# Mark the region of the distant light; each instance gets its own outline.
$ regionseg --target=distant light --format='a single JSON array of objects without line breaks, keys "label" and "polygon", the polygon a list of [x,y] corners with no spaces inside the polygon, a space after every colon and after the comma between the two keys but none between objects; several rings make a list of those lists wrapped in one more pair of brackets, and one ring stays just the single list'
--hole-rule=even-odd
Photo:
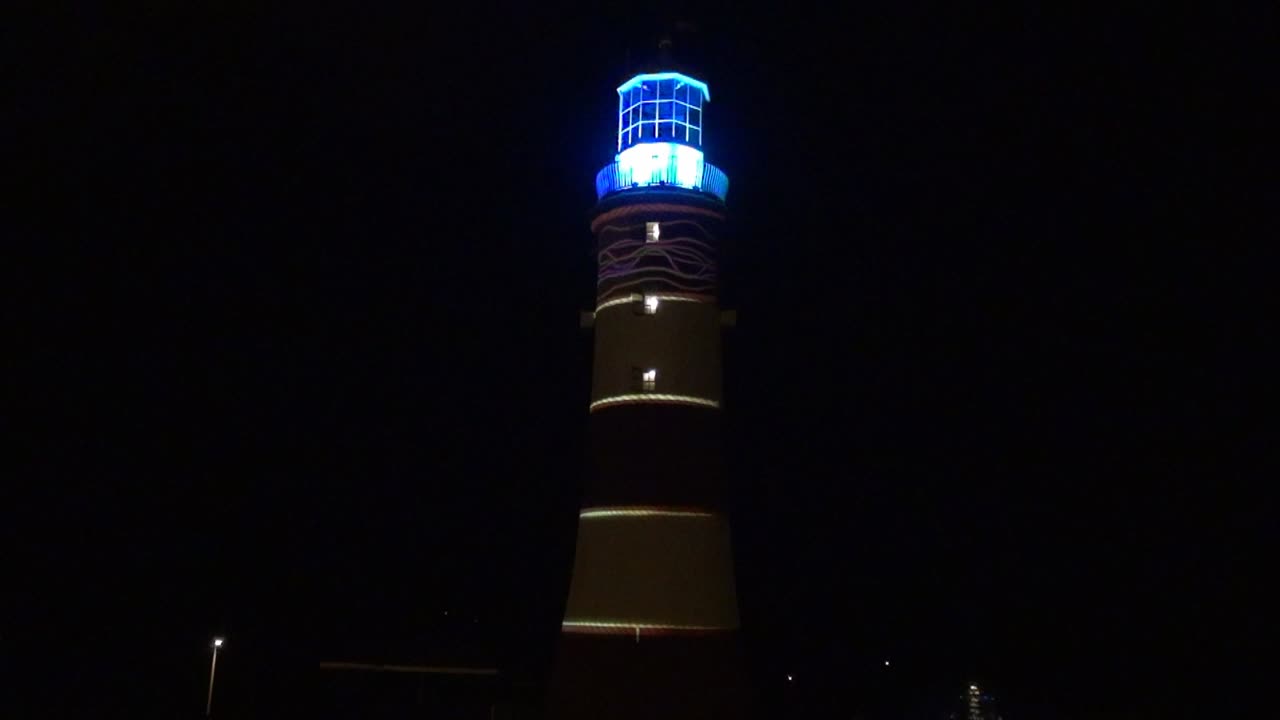
[{"label": "distant light", "polygon": [[788,682],[792,682],[793,681],[793,677],[791,674],[787,674],[786,677],[786,678]]},{"label": "distant light", "polygon": [[660,302],[659,298],[655,295],[645,296],[644,303],[645,312],[650,315],[655,314]]},{"label": "distant light", "polygon": [[213,646],[216,647],[221,647],[223,644],[224,640],[221,638],[215,638],[213,641]]},{"label": "distant light", "polygon": [[975,685],[970,684],[969,689],[972,691],[977,691],[978,689],[979,688]]},{"label": "distant light", "polygon": [[889,660],[885,660],[884,662],[884,666],[887,667],[891,666],[890,665],[890,661]]}]

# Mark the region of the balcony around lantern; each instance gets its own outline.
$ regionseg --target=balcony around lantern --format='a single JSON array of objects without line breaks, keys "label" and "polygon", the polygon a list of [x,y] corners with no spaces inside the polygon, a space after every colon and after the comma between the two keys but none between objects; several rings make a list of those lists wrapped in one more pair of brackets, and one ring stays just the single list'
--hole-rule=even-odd
[{"label": "balcony around lantern", "polygon": [[703,153],[698,149],[678,143],[647,143],[630,147],[619,154],[616,161],[606,166],[596,176],[597,199],[614,193],[632,189],[651,187],[683,188],[713,195],[723,202],[727,197],[728,178],[723,172],[703,159]]}]

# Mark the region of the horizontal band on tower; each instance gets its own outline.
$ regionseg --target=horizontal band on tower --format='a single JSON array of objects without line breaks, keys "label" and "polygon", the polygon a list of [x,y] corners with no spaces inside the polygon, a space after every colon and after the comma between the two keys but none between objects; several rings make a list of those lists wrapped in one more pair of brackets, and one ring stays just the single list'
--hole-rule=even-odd
[{"label": "horizontal band on tower", "polygon": [[647,623],[632,623],[621,621],[593,620],[567,620],[562,621],[562,632],[579,634],[632,635],[638,637],[642,634],[647,635],[685,635],[735,631],[738,627]]},{"label": "horizontal band on tower", "polygon": [[617,506],[613,507],[597,507],[583,508],[579,514],[580,519],[614,517],[642,517],[653,516],[676,517],[710,517],[716,514],[711,512],[692,508],[645,506]]},{"label": "horizontal band on tower", "polygon": [[657,393],[634,393],[607,397],[591,402],[589,409],[592,413],[599,409],[629,404],[667,404],[699,406],[713,408],[720,408],[719,401],[702,397]]},{"label": "horizontal band on tower", "polygon": [[600,303],[594,311],[598,314],[601,310],[618,305],[639,302],[643,302],[646,297],[653,297],[659,301],[676,302],[709,303],[714,302],[715,298],[710,295],[691,293],[655,293],[646,295],[637,293],[633,293],[628,295],[611,298]]},{"label": "horizontal band on tower", "polygon": [[564,613],[564,627],[567,632],[607,634],[647,629],[651,632],[682,633],[737,629],[739,623],[734,582],[729,520],[724,514],[687,506],[616,505],[588,507],[580,511],[571,586]]}]

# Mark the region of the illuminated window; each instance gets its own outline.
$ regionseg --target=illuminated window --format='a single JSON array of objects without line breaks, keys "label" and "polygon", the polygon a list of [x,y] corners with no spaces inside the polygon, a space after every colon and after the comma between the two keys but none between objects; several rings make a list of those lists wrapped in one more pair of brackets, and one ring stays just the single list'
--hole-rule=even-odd
[{"label": "illuminated window", "polygon": [[651,243],[658,242],[660,238],[660,223],[656,222],[646,222],[646,242]]},{"label": "illuminated window", "polygon": [[656,389],[656,377],[657,373],[656,369],[648,369],[643,371],[641,378],[641,390],[644,392],[654,392]]},{"label": "illuminated window", "polygon": [[655,315],[659,304],[659,298],[654,295],[646,295],[643,300],[643,314],[648,315]]}]

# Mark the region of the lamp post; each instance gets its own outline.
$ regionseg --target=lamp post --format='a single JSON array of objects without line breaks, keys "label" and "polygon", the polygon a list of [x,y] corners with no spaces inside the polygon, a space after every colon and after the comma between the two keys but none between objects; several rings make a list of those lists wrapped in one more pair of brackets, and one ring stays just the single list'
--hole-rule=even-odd
[{"label": "lamp post", "polygon": [[210,716],[211,710],[212,698],[218,650],[224,642],[222,638],[215,638],[213,641],[213,652],[210,671],[209,683],[206,710],[206,717]]}]

